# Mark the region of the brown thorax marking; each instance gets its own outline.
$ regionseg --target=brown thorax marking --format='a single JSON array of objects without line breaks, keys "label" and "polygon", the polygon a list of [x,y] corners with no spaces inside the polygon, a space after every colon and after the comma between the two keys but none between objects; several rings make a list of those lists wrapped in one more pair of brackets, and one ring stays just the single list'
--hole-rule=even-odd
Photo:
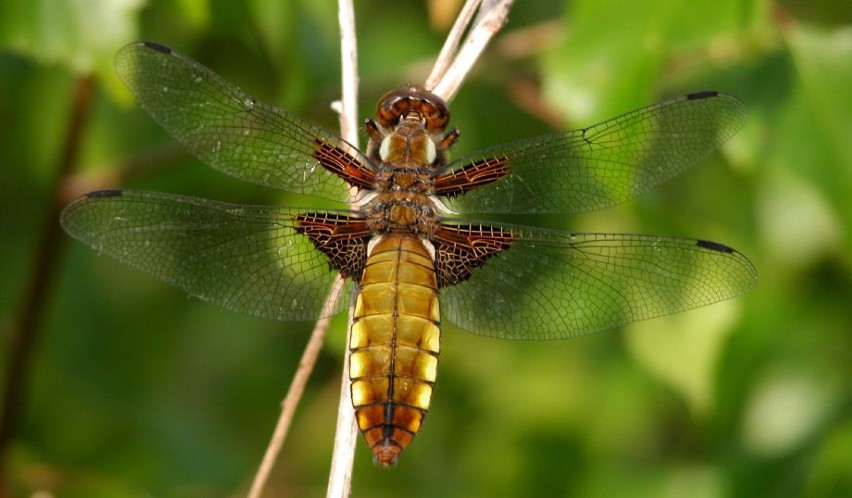
[{"label": "brown thorax marking", "polygon": [[405,232],[431,238],[437,228],[438,218],[433,200],[435,174],[446,166],[448,150],[460,134],[456,128],[444,134],[449,118],[449,112],[446,103],[440,98],[420,88],[409,87],[390,92],[380,99],[376,112],[376,121],[368,119],[365,124],[370,140],[366,154],[377,164],[375,196],[367,205],[369,216],[367,224],[373,233]]}]

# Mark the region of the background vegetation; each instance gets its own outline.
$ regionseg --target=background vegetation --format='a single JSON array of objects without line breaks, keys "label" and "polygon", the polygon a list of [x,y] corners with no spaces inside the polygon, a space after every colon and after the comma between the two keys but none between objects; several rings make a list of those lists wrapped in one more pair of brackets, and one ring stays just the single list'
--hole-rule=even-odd
[{"label": "background vegetation", "polygon": [[[376,468],[360,440],[352,496],[523,496],[772,497],[852,495],[852,339],[852,8],[846,0],[786,1],[527,0],[517,2],[508,25],[453,103],[453,121],[462,131],[463,152],[556,128],[581,127],[675,94],[705,89],[723,90],[743,100],[752,113],[746,126],[720,153],[644,198],[605,212],[545,222],[573,230],[661,233],[712,239],[732,245],[751,257],[762,277],[756,290],[738,300],[577,340],[548,343],[514,343],[475,337],[446,327],[439,385],[424,429],[393,471]],[[21,414],[3,449],[6,485],[16,497],[42,490],[63,497],[154,496],[237,496],[244,494],[264,449],[311,324],[272,323],[223,311],[91,251],[58,232],[55,208],[75,190],[122,185],[250,203],[280,203],[281,194],[230,180],[189,157],[135,105],[112,71],[112,56],[126,42],[149,38],[177,48],[259,97],[336,130],[329,102],[340,94],[336,3],[330,0],[224,2],[219,0],[125,1],[7,0],[0,4],[0,334],[4,385],[8,385],[10,357],[22,358],[13,339],[22,326],[37,333],[15,410]],[[447,30],[441,1],[358,1],[362,116],[371,115],[376,98],[401,83],[421,81]],[[317,496],[325,493],[345,332],[342,320],[336,320],[267,496]],[[93,84],[86,121],[73,118],[74,94]],[[81,147],[71,172],[61,168],[71,143]],[[72,123],[83,123],[78,141],[71,136]]]}]

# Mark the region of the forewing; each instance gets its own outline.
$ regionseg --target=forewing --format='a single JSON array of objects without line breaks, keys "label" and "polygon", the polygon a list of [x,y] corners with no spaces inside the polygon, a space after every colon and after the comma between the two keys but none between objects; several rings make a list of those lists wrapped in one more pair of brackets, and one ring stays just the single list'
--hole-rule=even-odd
[{"label": "forewing", "polygon": [[631,234],[568,233],[534,228],[490,224],[505,238],[511,233],[509,248],[490,256],[481,266],[472,269],[469,280],[441,289],[442,318],[476,334],[514,340],[538,340],[561,339],[607,330],[632,322],[670,314],[710,304],[742,294],[754,286],[757,278],[753,266],[741,253],[721,244],[693,239]]},{"label": "forewing", "polygon": [[[453,210],[465,213],[565,213],[589,211],[618,204],[641,194],[687,169],[706,156],[736,133],[744,123],[747,113],[745,107],[733,97],[715,92],[703,92],[684,96],[643,108],[584,129],[544,135],[489,148],[461,158],[449,165],[445,173],[436,179],[437,194],[450,196],[445,203]],[[471,187],[463,194],[465,184]]]},{"label": "forewing", "polygon": [[[337,272],[330,268],[328,258],[314,247],[309,238],[297,232],[299,212],[295,209],[258,206],[243,206],[162,193],[107,190],[93,192],[76,199],[66,207],[61,216],[62,227],[71,235],[98,251],[183,289],[192,295],[235,311],[278,320],[312,320],[318,318]],[[333,311],[340,310],[340,302]]]},{"label": "forewing", "polygon": [[124,46],[116,56],[116,70],[145,110],[165,129],[198,157],[220,171],[245,181],[261,185],[343,202],[348,198],[348,186],[341,177],[325,169],[319,159],[330,160],[331,169],[340,169],[343,158],[349,171],[369,171],[369,161],[353,147],[337,136],[282,109],[263,103],[195,61],[162,45],[149,42],[141,42]]}]

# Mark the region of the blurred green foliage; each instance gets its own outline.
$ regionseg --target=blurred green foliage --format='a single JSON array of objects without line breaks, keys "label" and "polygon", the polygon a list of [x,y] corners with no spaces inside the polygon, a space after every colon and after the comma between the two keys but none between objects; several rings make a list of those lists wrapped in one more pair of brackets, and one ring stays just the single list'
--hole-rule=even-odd
[{"label": "blurred green foliage", "polygon": [[[360,440],[352,496],[540,496],[757,497],[852,495],[852,339],[852,9],[847,0],[686,2],[682,0],[518,1],[506,27],[453,103],[453,121],[463,132],[460,150],[467,151],[560,127],[581,127],[675,94],[714,88],[737,96],[750,108],[750,122],[720,153],[650,195],[615,209],[550,222],[574,230],[662,233],[718,240],[738,248],[752,259],[762,277],[757,289],[741,299],[591,337],[555,343],[514,343],[480,338],[445,328],[440,382],[424,429],[393,471],[377,469]],[[225,312],[66,240],[33,361],[23,419],[7,456],[14,491],[23,497],[41,489],[62,497],[161,496],[223,496],[244,494],[263,452],[311,324],[274,323]],[[0,342],[5,362],[10,336],[32,274],[39,230],[48,211],[77,77],[93,73],[98,85],[74,183],[147,188],[238,202],[275,203],[279,194],[234,181],[173,150],[174,142],[135,106],[112,72],[111,58],[120,45],[149,38],[179,49],[261,98],[335,130],[336,118],[327,105],[340,93],[336,6],[333,1],[129,1],[7,0],[0,4]],[[438,51],[447,28],[431,24],[426,1],[357,1],[362,116],[371,115],[376,98],[399,83],[423,81],[423,69]],[[322,496],[329,467],[345,324],[337,318],[266,496]],[[131,175],[120,175],[129,162],[138,165]]]}]

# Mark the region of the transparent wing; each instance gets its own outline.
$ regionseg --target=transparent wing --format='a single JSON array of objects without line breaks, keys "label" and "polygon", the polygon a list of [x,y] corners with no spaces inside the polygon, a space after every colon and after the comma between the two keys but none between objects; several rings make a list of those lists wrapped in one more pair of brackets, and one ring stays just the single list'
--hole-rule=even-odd
[{"label": "transparent wing", "polygon": [[621,203],[645,192],[692,166],[734,135],[742,127],[747,115],[745,107],[733,97],[715,92],[701,92],[680,97],[640,109],[584,129],[543,135],[482,150],[454,161],[443,174],[457,177],[446,180],[447,184],[473,183],[489,176],[499,178],[483,188],[475,188],[462,195],[448,198],[446,204],[453,210],[464,213],[568,213],[595,210]]},{"label": "transparent wing", "polygon": [[[308,238],[296,232],[295,209],[258,206],[242,206],[162,193],[106,190],[93,192],[76,199],[65,208],[61,216],[62,226],[69,234],[98,251],[183,289],[192,295],[235,311],[278,320],[313,320],[319,316],[336,274],[330,267],[327,257],[315,248]],[[334,312],[341,308],[340,302]]]},{"label": "transparent wing", "polygon": [[442,318],[476,334],[514,340],[538,340],[561,339],[607,330],[632,322],[674,313],[710,304],[742,294],[755,285],[757,277],[752,264],[739,252],[718,243],[693,239],[631,234],[568,233],[534,228],[499,225],[513,235],[509,248],[490,257],[482,266],[473,269],[470,279],[441,290]]},{"label": "transparent wing", "polygon": [[117,54],[115,63],[118,74],[134,94],[142,107],[165,129],[198,157],[219,171],[248,182],[342,202],[348,199],[348,186],[342,179],[323,168],[316,157],[320,148],[342,151],[364,166],[370,162],[353,147],[337,136],[286,111],[260,101],[193,60],[164,46],[150,42],[141,42],[125,46]]}]

